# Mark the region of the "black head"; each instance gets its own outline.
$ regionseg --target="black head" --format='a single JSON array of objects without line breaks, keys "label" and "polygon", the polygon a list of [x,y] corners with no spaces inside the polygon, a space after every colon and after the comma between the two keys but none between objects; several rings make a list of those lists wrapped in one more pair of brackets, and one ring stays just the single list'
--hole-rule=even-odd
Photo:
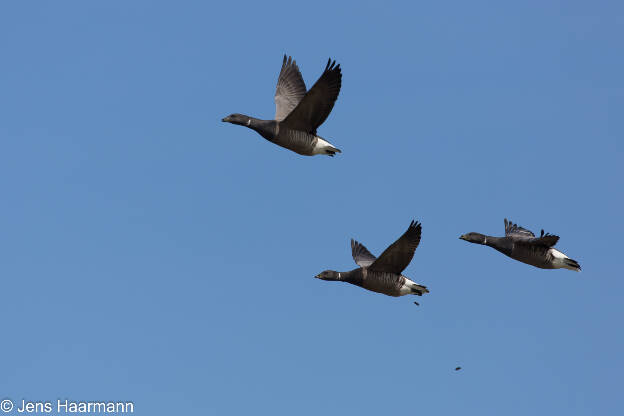
[{"label": "black head", "polygon": [[250,117],[242,114],[235,113],[228,116],[222,119],[223,122],[228,122],[234,124],[246,126],[249,126],[251,121]]},{"label": "black head", "polygon": [[479,233],[471,232],[458,237],[461,239],[472,243],[481,244],[485,244],[486,240],[486,239],[485,235]]},{"label": "black head", "polygon": [[339,280],[340,278],[340,273],[337,272],[332,270],[326,270],[315,276],[315,278],[317,278],[323,280],[332,281]]}]

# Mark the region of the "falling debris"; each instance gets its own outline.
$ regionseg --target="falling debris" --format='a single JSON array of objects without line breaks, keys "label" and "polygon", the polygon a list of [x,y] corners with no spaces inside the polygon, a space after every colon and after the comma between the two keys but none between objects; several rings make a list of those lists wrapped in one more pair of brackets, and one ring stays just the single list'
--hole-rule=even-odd
[{"label": "falling debris", "polygon": [[414,300],[414,304],[419,306],[419,303],[415,301]]},{"label": "falling debris", "polygon": [[460,368],[459,366],[455,368],[455,371],[457,371],[461,370],[461,366]]}]

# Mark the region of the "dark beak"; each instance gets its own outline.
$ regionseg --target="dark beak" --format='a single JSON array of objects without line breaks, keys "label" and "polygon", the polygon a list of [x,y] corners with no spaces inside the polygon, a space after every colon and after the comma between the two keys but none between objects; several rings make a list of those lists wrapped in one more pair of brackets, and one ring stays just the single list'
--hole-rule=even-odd
[{"label": "dark beak", "polygon": [[461,235],[459,238],[459,239],[464,240],[466,240],[465,235]]},{"label": "dark beak", "polygon": [[226,117],[222,119],[222,122],[228,122],[228,120],[229,122],[228,117]]}]

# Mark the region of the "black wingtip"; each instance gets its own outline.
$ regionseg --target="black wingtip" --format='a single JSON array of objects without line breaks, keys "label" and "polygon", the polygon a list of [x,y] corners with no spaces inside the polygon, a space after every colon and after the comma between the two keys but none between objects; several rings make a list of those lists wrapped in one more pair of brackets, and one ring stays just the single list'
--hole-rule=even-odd
[{"label": "black wingtip", "polygon": [[325,72],[330,71],[336,71],[340,72],[340,64],[336,65],[336,61],[329,58],[325,69]]},{"label": "black wingtip", "polygon": [[282,63],[283,68],[288,67],[294,65],[296,65],[296,61],[290,56],[286,54],[284,54],[283,61],[283,65]]}]

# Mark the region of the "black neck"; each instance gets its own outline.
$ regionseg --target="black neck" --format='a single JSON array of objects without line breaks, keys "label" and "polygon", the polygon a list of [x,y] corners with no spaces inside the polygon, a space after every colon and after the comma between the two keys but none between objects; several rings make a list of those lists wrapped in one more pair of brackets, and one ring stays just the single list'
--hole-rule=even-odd
[{"label": "black neck", "polygon": [[356,269],[354,270],[349,271],[345,272],[342,272],[332,271],[332,276],[328,278],[324,279],[326,280],[333,281],[352,282],[356,277],[355,275],[357,271],[362,269]]},{"label": "black neck", "polygon": [[503,253],[507,255],[511,254],[513,243],[506,237],[499,237],[485,236],[486,240],[484,244],[497,250],[498,251]]},{"label": "black neck", "polygon": [[484,235],[484,242],[481,244],[486,245],[491,247],[495,247],[498,243],[500,239],[500,237],[496,237]]},{"label": "black neck", "polygon": [[248,116],[248,120],[246,126],[254,130],[266,139],[269,140],[273,139],[277,133],[276,128],[278,123],[274,120],[262,120]]},{"label": "black neck", "polygon": [[341,281],[350,283],[358,285],[361,284],[362,280],[362,268],[358,268],[353,270],[345,272],[340,272],[340,276],[338,280]]}]

